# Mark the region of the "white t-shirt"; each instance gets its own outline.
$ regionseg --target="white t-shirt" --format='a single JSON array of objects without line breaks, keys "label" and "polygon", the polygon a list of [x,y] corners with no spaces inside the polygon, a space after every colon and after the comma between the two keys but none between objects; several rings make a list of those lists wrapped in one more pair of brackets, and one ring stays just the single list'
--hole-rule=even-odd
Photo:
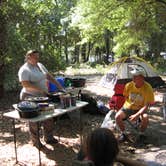
[{"label": "white t-shirt", "polygon": [[[46,73],[47,75],[48,71],[45,67],[45,66],[40,63],[37,63],[38,66],[34,66],[26,62],[19,70],[18,75],[20,83],[22,81],[28,81],[32,84],[46,91],[48,91],[47,84]],[[36,92],[32,92],[29,90],[23,87],[21,91],[21,92],[20,96],[23,93],[25,93],[36,96],[40,96],[41,94]]]}]

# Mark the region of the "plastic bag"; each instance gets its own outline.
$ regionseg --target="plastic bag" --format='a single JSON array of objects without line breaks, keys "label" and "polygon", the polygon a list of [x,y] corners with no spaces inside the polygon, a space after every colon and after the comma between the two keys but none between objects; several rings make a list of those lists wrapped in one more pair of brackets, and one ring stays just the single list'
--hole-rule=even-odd
[{"label": "plastic bag", "polygon": [[113,111],[109,111],[106,115],[101,125],[101,128],[107,128],[111,130],[114,130],[116,127],[115,118],[114,120],[115,112]]}]

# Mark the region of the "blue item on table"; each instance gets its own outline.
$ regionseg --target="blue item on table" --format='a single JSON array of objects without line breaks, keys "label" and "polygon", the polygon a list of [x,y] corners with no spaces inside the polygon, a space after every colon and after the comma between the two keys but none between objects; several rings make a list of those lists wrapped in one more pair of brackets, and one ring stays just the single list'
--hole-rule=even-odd
[{"label": "blue item on table", "polygon": [[[53,92],[58,91],[58,89],[56,85],[50,82],[48,84],[48,90],[49,92]],[[60,83],[62,87],[65,87],[65,78],[63,77],[56,77],[55,79]]]}]

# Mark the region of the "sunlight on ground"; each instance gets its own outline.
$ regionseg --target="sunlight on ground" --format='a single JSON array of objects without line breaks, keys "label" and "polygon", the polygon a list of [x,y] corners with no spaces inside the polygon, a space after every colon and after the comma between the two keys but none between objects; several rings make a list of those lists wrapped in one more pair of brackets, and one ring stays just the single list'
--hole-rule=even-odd
[{"label": "sunlight on ground", "polygon": [[99,86],[87,86],[89,87],[85,87],[85,90],[89,91],[96,94],[97,95],[101,95],[102,93],[102,96],[109,97],[111,97],[112,96],[114,92],[112,91],[111,90],[111,89],[106,88]]}]

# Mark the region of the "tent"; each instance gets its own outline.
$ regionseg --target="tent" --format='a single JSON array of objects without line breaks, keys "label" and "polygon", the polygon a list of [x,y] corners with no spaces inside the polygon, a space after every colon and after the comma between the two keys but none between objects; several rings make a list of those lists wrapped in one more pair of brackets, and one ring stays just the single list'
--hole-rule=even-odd
[{"label": "tent", "polygon": [[132,56],[134,57],[124,57],[117,61],[111,64],[109,71],[102,77],[99,84],[105,87],[113,90],[116,84],[125,84],[130,81],[131,81],[132,77],[131,73],[132,73],[133,70],[138,70],[138,71],[142,70],[146,74],[145,79],[146,81],[150,83],[153,88],[162,87],[160,86],[165,86],[165,82],[162,79],[157,73],[153,67],[147,62],[144,59],[136,57]]}]

